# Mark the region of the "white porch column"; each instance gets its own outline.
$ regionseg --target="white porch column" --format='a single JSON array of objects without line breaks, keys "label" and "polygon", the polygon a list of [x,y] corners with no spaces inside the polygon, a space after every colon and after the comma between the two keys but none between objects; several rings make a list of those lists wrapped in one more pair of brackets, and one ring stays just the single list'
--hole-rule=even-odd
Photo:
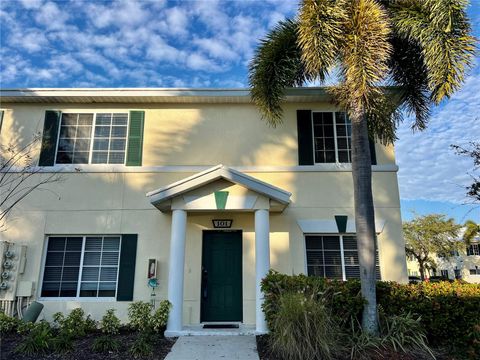
[{"label": "white porch column", "polygon": [[165,336],[179,336],[175,333],[182,330],[183,299],[184,277],[185,246],[186,238],[186,226],[187,214],[185,210],[173,210],[172,215],[171,234],[169,266],[168,283],[168,300],[172,303],[172,308],[169,315]]},{"label": "white porch column", "polygon": [[265,334],[268,330],[264,314],[262,310],[262,306],[264,298],[260,287],[261,281],[269,271],[270,265],[269,233],[269,210],[261,209],[255,211],[255,252],[256,274],[256,332],[259,334]]}]

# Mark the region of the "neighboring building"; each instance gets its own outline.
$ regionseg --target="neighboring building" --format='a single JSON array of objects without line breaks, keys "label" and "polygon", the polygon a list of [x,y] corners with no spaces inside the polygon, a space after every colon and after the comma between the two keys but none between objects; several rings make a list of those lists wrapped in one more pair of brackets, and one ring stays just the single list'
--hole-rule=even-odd
[{"label": "neighboring building", "polygon": [[[476,238],[470,246],[466,247],[464,251],[456,251],[449,254],[435,257],[436,268],[427,270],[428,277],[440,277],[451,280],[460,279],[472,283],[480,283],[480,238]],[[420,275],[417,261],[412,260],[407,260],[407,269],[409,277],[419,277]]]},{"label": "neighboring building", "polygon": [[[49,319],[53,313],[80,306],[97,319],[109,308],[115,308],[123,320],[130,300],[150,301],[151,290],[147,285],[148,276],[157,275],[156,299],[168,298],[173,304],[167,335],[185,334],[183,326],[211,322],[236,322],[255,327],[258,333],[266,332],[259,283],[270,267],[287,274],[304,273],[338,279],[359,278],[350,157],[350,124],[344,113],[335,107],[322,88],[300,88],[288,90],[283,124],[273,129],[262,120],[247,90],[195,89],[34,89],[1,91],[2,126],[0,140],[2,144],[15,140],[20,145],[40,131],[43,135],[43,148],[36,155],[43,172],[61,172],[64,181],[50,185],[51,192],[39,191],[33,193],[16,207],[2,240],[26,246],[26,263],[12,283],[18,285],[16,297],[22,301],[37,299],[45,305],[43,315]],[[373,185],[379,257],[378,276],[385,280],[407,282],[407,274],[395,159],[393,147],[373,144]],[[0,293],[0,299],[12,298],[13,287]],[[2,305],[12,307],[13,302],[6,301]]]}]

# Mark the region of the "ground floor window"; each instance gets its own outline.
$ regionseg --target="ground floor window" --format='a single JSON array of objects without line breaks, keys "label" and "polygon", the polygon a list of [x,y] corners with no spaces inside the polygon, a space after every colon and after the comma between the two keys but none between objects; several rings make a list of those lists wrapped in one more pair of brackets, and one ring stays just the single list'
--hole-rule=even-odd
[{"label": "ground floor window", "polygon": [[[358,258],[357,241],[356,237],[352,235],[305,235],[306,249],[307,271],[308,275],[317,276],[333,279],[348,280],[346,279],[360,278]],[[376,257],[376,273],[377,279],[380,279],[380,272],[378,254],[377,250]]]},{"label": "ground floor window", "polygon": [[480,275],[480,269],[477,267],[473,269],[470,269],[470,275]]},{"label": "ground floor window", "polygon": [[448,274],[448,270],[441,270],[441,277],[446,278],[444,279],[448,279],[449,275]]},{"label": "ground floor window", "polygon": [[42,284],[41,297],[77,297],[112,298],[116,296],[121,242],[121,236],[50,236],[47,240],[47,246]]}]

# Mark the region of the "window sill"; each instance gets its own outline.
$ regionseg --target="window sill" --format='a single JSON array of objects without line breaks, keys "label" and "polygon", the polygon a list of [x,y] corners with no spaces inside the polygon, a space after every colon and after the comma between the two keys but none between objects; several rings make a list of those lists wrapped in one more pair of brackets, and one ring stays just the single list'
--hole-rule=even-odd
[{"label": "window sill", "polygon": [[47,302],[69,301],[82,302],[117,302],[116,298],[112,298],[112,297],[105,298],[81,297],[54,297],[56,298],[50,297],[40,297],[39,296],[38,301]]}]

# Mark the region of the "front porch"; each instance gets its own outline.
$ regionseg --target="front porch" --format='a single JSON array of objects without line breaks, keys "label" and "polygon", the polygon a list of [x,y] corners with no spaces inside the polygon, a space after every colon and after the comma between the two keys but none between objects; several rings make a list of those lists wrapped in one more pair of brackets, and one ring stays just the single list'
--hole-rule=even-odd
[{"label": "front porch", "polygon": [[[209,334],[213,335],[219,333],[235,335],[250,334],[263,334],[268,331],[262,308],[263,297],[260,288],[261,279],[265,276],[270,267],[270,212],[281,212],[287,207],[290,201],[290,193],[264,182],[219,164],[210,169],[154,191],[147,194],[152,204],[163,212],[171,212],[171,234],[168,273],[168,299],[173,305],[169,318],[165,336],[177,336],[199,334]],[[215,216],[244,213],[253,213],[255,268],[255,326],[247,326],[241,320],[239,329],[204,329],[202,324],[190,326],[184,326],[185,322],[183,318],[185,266],[185,252],[187,237],[188,213],[193,214],[203,213]],[[201,300],[204,302],[215,296],[216,306],[222,306],[223,297],[204,293],[205,282],[203,278],[205,264],[202,261],[202,267],[194,270],[202,273]],[[229,259],[222,258],[224,265],[220,272],[230,272]],[[224,287],[229,291],[239,290],[238,288],[228,289],[228,282]],[[231,322],[229,318],[225,317],[227,323]],[[204,320],[201,315],[200,321]],[[243,230],[236,228],[239,232]]]}]

